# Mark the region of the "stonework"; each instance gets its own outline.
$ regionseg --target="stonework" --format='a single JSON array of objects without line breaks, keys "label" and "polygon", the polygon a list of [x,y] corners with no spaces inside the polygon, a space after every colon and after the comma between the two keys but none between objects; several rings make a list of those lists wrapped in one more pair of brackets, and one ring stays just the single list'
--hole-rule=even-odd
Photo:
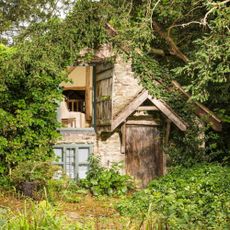
[{"label": "stonework", "polygon": [[86,129],[79,130],[75,129],[70,129],[66,130],[61,128],[60,132],[62,136],[62,138],[56,143],[59,144],[89,144],[93,145],[93,154],[98,155],[101,157],[101,162],[104,167],[111,167],[112,163],[118,163],[125,160],[125,155],[121,153],[121,142],[120,137],[118,132],[111,134],[100,136],[99,136],[95,133],[93,129],[88,130]]},{"label": "stonework", "polygon": [[131,63],[130,61],[126,62],[120,58],[117,58],[116,63],[114,64],[113,85],[112,105],[113,111],[112,113],[113,117],[122,110],[125,106],[131,102],[134,97],[143,89],[141,85],[139,83],[138,85],[138,80],[134,77],[134,73],[132,72]]},{"label": "stonework", "polygon": [[[100,156],[101,156],[102,164],[103,166],[107,167],[111,167],[112,164],[115,163],[123,162],[124,164],[125,159],[125,155],[121,153],[121,140],[118,132],[116,132],[111,134],[105,138],[103,138],[103,136],[98,137],[97,142],[97,150]],[[124,171],[123,169],[122,173]]]}]

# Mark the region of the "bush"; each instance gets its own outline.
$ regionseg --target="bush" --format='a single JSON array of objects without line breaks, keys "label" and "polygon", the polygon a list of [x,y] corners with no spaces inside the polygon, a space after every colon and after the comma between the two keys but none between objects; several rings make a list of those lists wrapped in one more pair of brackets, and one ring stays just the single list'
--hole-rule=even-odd
[{"label": "bush", "polygon": [[209,229],[229,229],[230,227],[230,177],[230,168],[212,164],[199,164],[189,169],[187,168],[179,167],[175,168],[172,172],[158,180],[154,180],[149,184],[148,188],[133,195],[132,199],[127,199],[120,203],[117,208],[123,214],[137,218],[137,217],[145,219],[145,214],[150,212],[162,215],[162,221],[172,229],[198,229],[202,228]]},{"label": "bush", "polygon": [[27,161],[25,162],[21,162],[12,170],[11,177],[12,182],[18,190],[22,191],[24,195],[28,196],[33,197],[33,193],[38,191],[41,188],[46,185],[47,185],[48,180],[50,180],[53,176],[55,172],[60,168],[51,164],[53,163],[47,162],[39,162]]},{"label": "bush", "polygon": [[108,169],[101,166],[100,163],[100,159],[99,157],[91,156],[89,160],[90,169],[88,171],[86,179],[84,179],[80,181],[80,185],[84,188],[85,188],[89,189],[92,194],[96,196],[101,195],[121,195],[126,193],[132,189],[134,188],[133,183],[131,179],[128,175],[120,175],[119,171],[121,167],[119,164],[113,164],[111,168]]}]

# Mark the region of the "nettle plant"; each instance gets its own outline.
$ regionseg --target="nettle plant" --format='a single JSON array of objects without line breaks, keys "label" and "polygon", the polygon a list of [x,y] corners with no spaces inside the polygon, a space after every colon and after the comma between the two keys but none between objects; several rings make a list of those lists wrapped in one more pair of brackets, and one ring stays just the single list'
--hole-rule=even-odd
[{"label": "nettle plant", "polygon": [[130,176],[126,175],[121,175],[119,171],[121,169],[121,165],[119,164],[113,164],[111,168],[105,168],[100,165],[100,157],[95,156],[91,156],[89,159],[89,163],[90,167],[89,171],[88,171],[86,179],[81,180],[80,183],[83,188],[85,188],[89,189],[92,194],[96,196],[101,195],[122,195],[134,189],[134,185],[132,180]]}]

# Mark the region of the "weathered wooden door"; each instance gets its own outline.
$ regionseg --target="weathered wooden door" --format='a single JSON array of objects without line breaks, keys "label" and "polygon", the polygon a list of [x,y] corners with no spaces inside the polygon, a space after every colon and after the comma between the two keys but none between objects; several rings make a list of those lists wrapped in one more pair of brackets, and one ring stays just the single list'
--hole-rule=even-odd
[{"label": "weathered wooden door", "polygon": [[125,156],[126,170],[127,174],[133,176],[137,180],[141,187],[145,187],[148,183],[150,181],[156,177],[160,174],[161,163],[160,154],[160,135],[158,130],[156,126],[132,125],[126,125],[125,144],[125,150],[126,158]]}]

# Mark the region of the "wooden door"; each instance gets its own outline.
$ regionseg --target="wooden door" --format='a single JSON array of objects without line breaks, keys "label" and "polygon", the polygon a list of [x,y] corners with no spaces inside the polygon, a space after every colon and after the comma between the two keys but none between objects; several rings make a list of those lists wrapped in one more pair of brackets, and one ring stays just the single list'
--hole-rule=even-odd
[{"label": "wooden door", "polygon": [[131,125],[126,125],[125,144],[125,150],[126,158],[125,156],[126,170],[127,174],[132,175],[141,187],[145,187],[148,183],[150,181],[159,175],[160,170],[161,166],[160,153],[160,135],[158,130],[156,126]]}]

